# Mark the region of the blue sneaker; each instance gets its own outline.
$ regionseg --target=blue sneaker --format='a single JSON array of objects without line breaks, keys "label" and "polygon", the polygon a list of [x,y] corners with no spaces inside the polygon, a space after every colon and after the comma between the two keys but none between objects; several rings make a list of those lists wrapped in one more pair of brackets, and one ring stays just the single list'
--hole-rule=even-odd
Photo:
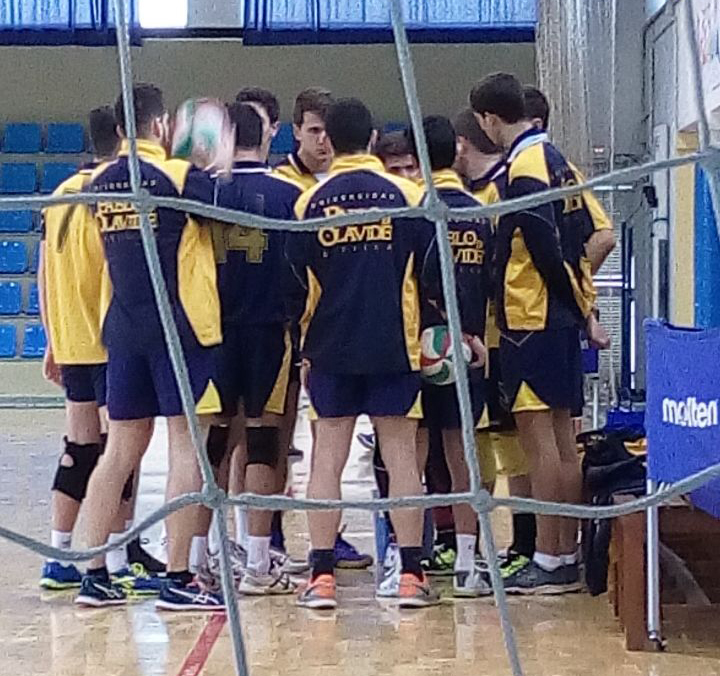
[{"label": "blue sneaker", "polygon": [[365,569],[371,566],[374,561],[373,557],[367,554],[360,553],[355,546],[345,540],[342,536],[344,529],[337,535],[334,548],[335,560],[335,567],[342,569]]},{"label": "blue sneaker", "polygon": [[118,585],[98,577],[87,575],[83,575],[80,591],[75,600],[75,604],[82,606],[87,606],[96,608],[126,604],[127,598],[124,590]]},{"label": "blue sneaker", "polygon": [[62,590],[80,587],[82,579],[82,576],[74,564],[65,565],[56,561],[49,561],[44,564],[41,574],[40,587],[49,590]]},{"label": "blue sneaker", "polygon": [[160,594],[163,578],[148,573],[142,564],[135,563],[130,566],[131,571],[134,577],[132,584],[123,585],[130,596],[152,596]]},{"label": "blue sneaker", "polygon": [[117,571],[110,573],[111,582],[127,590],[132,589],[135,582],[135,574],[128,566]]},{"label": "blue sneaker", "polygon": [[156,609],[172,611],[222,611],[226,609],[222,595],[203,590],[200,586],[194,583],[184,585],[180,582],[169,579],[163,581],[159,597],[155,605]]}]

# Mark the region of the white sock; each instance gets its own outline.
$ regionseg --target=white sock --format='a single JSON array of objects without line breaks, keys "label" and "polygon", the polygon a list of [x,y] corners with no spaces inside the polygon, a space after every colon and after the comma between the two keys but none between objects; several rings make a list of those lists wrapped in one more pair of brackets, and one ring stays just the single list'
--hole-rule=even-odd
[{"label": "white sock", "polygon": [[192,537],[189,560],[189,568],[190,572],[196,573],[198,569],[207,563],[207,548],[208,538],[203,536],[196,536]]},{"label": "white sock", "polygon": [[247,550],[248,554],[247,567],[259,575],[265,575],[269,572],[270,566],[270,553],[269,555],[271,536],[249,536],[247,538]]},{"label": "white sock", "polygon": [[[63,550],[67,550],[71,549],[72,533],[63,531],[51,530],[51,546]],[[48,562],[57,561],[57,559],[49,558]]]},{"label": "white sock", "polygon": [[[109,573],[113,574],[128,566],[126,546],[123,546],[109,551],[106,555],[106,565]],[[120,540],[125,533],[110,533],[108,540],[108,544],[113,544]]]},{"label": "white sock", "polygon": [[563,566],[577,565],[579,558],[577,551],[572,554],[564,554],[560,556],[561,561]]},{"label": "white sock", "polygon": [[476,535],[456,534],[457,548],[457,556],[455,566],[455,571],[472,571],[474,567],[475,551],[477,539]]},{"label": "white sock", "polygon": [[213,515],[210,528],[208,535],[208,549],[211,553],[215,554],[219,553],[221,547],[221,543],[216,534],[215,521],[218,515],[214,514]]},{"label": "white sock", "polygon": [[248,539],[247,508],[240,506],[235,506],[235,542],[247,550],[248,548]]},{"label": "white sock", "polygon": [[555,556],[536,552],[534,555],[533,560],[539,567],[548,572],[552,572],[562,567],[563,563],[561,556]]}]

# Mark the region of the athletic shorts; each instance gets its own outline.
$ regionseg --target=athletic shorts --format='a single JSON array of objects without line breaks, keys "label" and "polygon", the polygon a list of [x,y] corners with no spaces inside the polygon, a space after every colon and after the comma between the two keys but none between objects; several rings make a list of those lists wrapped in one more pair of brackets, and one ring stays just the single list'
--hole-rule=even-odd
[{"label": "athletic shorts", "polygon": [[415,419],[422,419],[421,390],[420,373],[358,375],[354,374],[334,374],[311,369],[308,376],[308,389],[312,407],[311,418],[356,417],[363,414],[373,417],[405,417]]},{"label": "athletic shorts", "polygon": [[[423,382],[422,386],[423,418],[421,427],[434,428],[445,430],[461,429],[461,422],[458,398],[455,384],[438,386]],[[487,426],[487,417],[483,420],[485,409],[485,379],[481,371],[469,371],[468,381],[473,421],[473,426],[477,427],[483,423]]]},{"label": "athletic shorts", "polygon": [[260,418],[265,412],[284,415],[292,361],[292,348],[289,335],[281,324],[265,326],[227,327],[224,331],[224,342],[217,352],[219,377],[218,386],[222,403],[222,414],[228,416],[237,415],[239,401],[243,400],[245,416],[249,418]]},{"label": "athletic shorts", "polygon": [[508,432],[516,429],[515,422],[507,402],[503,396],[501,388],[501,375],[500,352],[499,348],[489,348],[488,353],[487,367],[486,372],[487,376],[485,394],[489,419],[489,428],[494,431],[501,432]]},{"label": "athletic shorts", "polygon": [[512,413],[532,411],[567,409],[574,411],[581,410],[583,405],[582,380],[582,359],[579,333],[576,328],[530,332],[508,331],[502,334],[500,348],[502,382],[501,391]]},{"label": "athletic shorts", "polygon": [[[108,389],[108,412],[110,420],[132,420],[156,417],[172,417],[184,414],[179,391],[168,352],[164,347],[148,350],[109,350],[107,383]],[[215,348],[208,348],[197,345],[183,350],[197,414],[210,414],[219,413],[221,409],[220,399],[215,383]]]},{"label": "athletic shorts", "polygon": [[94,365],[67,365],[61,366],[62,381],[68,402],[85,403],[96,402],[99,407],[105,406],[107,399],[106,377],[107,369],[107,364],[98,364]]}]

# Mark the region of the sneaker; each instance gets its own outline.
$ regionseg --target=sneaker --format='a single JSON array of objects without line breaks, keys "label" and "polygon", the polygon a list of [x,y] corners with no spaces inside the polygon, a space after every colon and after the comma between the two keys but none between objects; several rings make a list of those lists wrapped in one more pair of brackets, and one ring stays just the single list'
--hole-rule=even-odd
[{"label": "sneaker", "polygon": [[435,546],[432,558],[428,559],[424,559],[422,563],[425,574],[429,576],[450,576],[454,575],[454,568],[456,557],[456,551],[443,544]]},{"label": "sneaker", "polygon": [[358,433],[356,437],[361,446],[368,450],[375,450],[376,446],[376,438],[374,433]]},{"label": "sneaker", "polygon": [[[214,593],[220,593],[221,589],[221,566],[219,553],[208,553],[207,562],[198,569],[196,577],[201,586],[205,589]],[[232,541],[229,542],[231,566],[236,589],[241,582],[244,574],[247,562],[247,553],[242,546]]]},{"label": "sneaker", "polygon": [[335,567],[342,569],[365,569],[371,566],[374,561],[373,557],[367,554],[362,554],[351,544],[342,537],[344,531],[344,527],[337,536],[334,548],[335,556]]},{"label": "sneaker", "polygon": [[577,564],[565,565],[562,569],[565,576],[566,592],[569,593],[582,591],[584,587],[580,574],[580,566]]},{"label": "sneaker", "polygon": [[505,589],[508,594],[527,595],[555,595],[567,593],[572,590],[567,581],[566,573],[562,567],[554,571],[546,571],[531,560],[526,566],[509,576],[504,578]]},{"label": "sneaker", "polygon": [[429,584],[426,576],[419,578],[415,575],[411,573],[405,573],[401,575],[397,598],[399,599],[399,607],[409,609],[428,607],[439,604],[439,597]]},{"label": "sneaker", "polygon": [[489,580],[487,572],[479,567],[475,567],[472,571],[455,571],[453,587],[453,596],[459,598],[476,598],[491,595],[493,590]]},{"label": "sneaker", "polygon": [[152,596],[160,594],[163,579],[156,575],[152,575],[147,572],[142,564],[138,563],[132,563],[130,567],[134,578],[132,585],[127,587],[128,594],[131,596]]},{"label": "sneaker", "polygon": [[310,565],[307,559],[297,559],[290,556],[285,552],[271,547],[270,552],[271,561],[272,565],[291,575],[302,575],[306,573],[310,570]]},{"label": "sneaker", "polygon": [[328,610],[337,608],[336,589],[336,585],[334,576],[326,574],[319,576],[310,582],[303,592],[297,597],[297,605],[306,608],[320,610]]},{"label": "sneaker", "polygon": [[131,567],[135,564],[141,565],[149,576],[164,575],[166,571],[166,565],[147,552],[143,546],[149,543],[149,540],[137,538],[126,545],[128,562]]},{"label": "sneaker", "polygon": [[127,590],[131,589],[135,582],[135,576],[133,572],[128,566],[117,571],[109,573],[112,583],[120,586]]},{"label": "sneaker", "polygon": [[81,587],[82,576],[74,564],[64,565],[57,561],[48,561],[43,566],[41,574],[40,587],[49,590],[63,590],[73,588]]},{"label": "sneaker", "polygon": [[386,552],[383,564],[382,578],[379,583],[376,590],[376,597],[381,598],[390,598],[398,596],[400,583],[402,564],[398,545],[394,543],[390,543]]},{"label": "sneaker", "polygon": [[277,595],[286,595],[295,593],[298,587],[290,578],[288,574],[277,568],[271,568],[270,572],[266,575],[261,575],[247,569],[238,587],[238,592],[243,595],[254,596]]},{"label": "sneaker", "polygon": [[527,566],[531,563],[531,559],[523,555],[515,553],[507,558],[500,568],[503,579],[509,578]]},{"label": "sneaker", "polygon": [[198,584],[193,583],[185,585],[174,580],[167,579],[163,581],[159,597],[155,604],[156,609],[172,611],[220,611],[226,609],[222,595],[202,589]]},{"label": "sneaker", "polygon": [[98,608],[110,606],[124,605],[127,601],[127,597],[124,589],[111,581],[97,577],[88,575],[83,575],[81,584],[80,591],[74,602],[78,605]]}]

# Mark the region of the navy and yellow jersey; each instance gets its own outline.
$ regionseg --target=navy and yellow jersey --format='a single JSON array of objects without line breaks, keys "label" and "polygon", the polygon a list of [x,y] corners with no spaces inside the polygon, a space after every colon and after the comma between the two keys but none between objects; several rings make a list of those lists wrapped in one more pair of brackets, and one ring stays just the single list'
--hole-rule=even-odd
[{"label": "navy and yellow jersey", "polygon": [[[499,220],[496,237],[496,257],[497,277],[496,310],[498,327],[503,330],[538,331],[579,325],[592,309],[595,299],[595,292],[584,247],[587,230],[587,215],[581,198],[567,198],[503,216]],[[532,129],[520,135],[512,145],[508,158],[507,200],[574,183],[575,178],[567,162],[555,147],[550,144],[545,133]]]},{"label": "navy and yellow jersey", "polygon": [[[211,229],[200,225],[196,219],[184,212],[166,208],[156,208],[148,215],[154,230],[162,268],[174,315],[183,344],[209,347],[221,343],[220,307],[216,282],[216,272]],[[120,196],[116,202],[100,202],[97,206],[96,215],[102,235],[112,289],[112,294],[103,324],[103,337],[108,347],[145,349],[156,345],[164,339],[140,235],[140,213]],[[196,168],[184,160],[168,159],[162,146],[148,141],[138,140],[142,186],[152,195],[187,199],[213,204],[214,184],[209,174]],[[97,192],[127,192],[130,188],[127,141],[123,143],[118,159],[96,168],[90,189]]]},{"label": "navy and yellow jersey", "polygon": [[[612,222],[602,205],[592,190],[584,190],[581,195],[584,209],[587,215],[585,221],[585,243],[596,232],[604,230],[612,230],[613,226]],[[570,162],[567,163],[574,177],[575,184],[580,185],[585,184],[585,178],[578,168]]]},{"label": "navy and yellow jersey", "polygon": [[307,167],[300,158],[297,151],[293,151],[292,153],[288,154],[284,160],[274,167],[273,173],[278,176],[292,181],[301,185],[305,191],[313,187],[318,183],[318,179]]},{"label": "navy and yellow jersey", "polygon": [[[288,254],[297,275],[306,285],[305,311],[300,323],[302,354],[316,367],[325,372],[343,374],[385,374],[417,372],[420,366],[420,295],[425,274],[429,269],[428,278],[436,278],[437,255],[432,224],[423,219],[385,218],[373,223],[340,227],[326,227],[311,233],[289,235]],[[334,161],[327,179],[300,197],[296,206],[296,216],[301,220],[373,209],[401,208],[420,205],[423,192],[413,183],[386,173],[380,160],[371,155],[341,156]]]},{"label": "navy and yellow jersey", "polygon": [[[235,226],[223,228],[222,248],[225,252],[225,259],[218,267],[218,285],[221,303],[223,325],[244,326],[284,323],[287,317],[286,300],[284,296],[290,271],[285,254],[285,232]],[[218,206],[275,219],[295,220],[294,206],[303,190],[301,185],[273,173],[267,165],[257,162],[235,162],[229,181],[218,180],[216,190],[216,202]]]},{"label": "navy and yellow jersey", "polygon": [[484,205],[490,205],[500,201],[504,198],[507,185],[507,166],[504,159],[498,162],[487,171],[484,176],[474,180],[469,181],[468,188],[475,198]]},{"label": "navy and yellow jersey", "polygon": [[[49,339],[56,362],[63,365],[80,365],[101,364],[107,361],[107,354],[101,338],[101,311],[104,282],[105,259],[101,237],[89,205],[65,205],[50,206],[42,211],[43,223],[45,302]],[[89,164],[61,184],[54,192],[54,196],[82,193],[90,183],[95,164]]]},{"label": "navy and yellow jersey", "polygon": [[[492,234],[490,222],[485,219],[468,219],[448,221],[449,236],[455,267],[456,290],[460,314],[462,331],[469,334],[484,337],[487,312],[487,302],[491,295]],[[441,200],[451,208],[478,207],[481,203],[466,191],[458,174],[453,169],[433,172],[432,179]],[[444,304],[439,300],[424,298],[422,306],[422,329],[446,323],[446,315],[442,310]],[[442,289],[438,288],[433,295],[442,300]]]}]

